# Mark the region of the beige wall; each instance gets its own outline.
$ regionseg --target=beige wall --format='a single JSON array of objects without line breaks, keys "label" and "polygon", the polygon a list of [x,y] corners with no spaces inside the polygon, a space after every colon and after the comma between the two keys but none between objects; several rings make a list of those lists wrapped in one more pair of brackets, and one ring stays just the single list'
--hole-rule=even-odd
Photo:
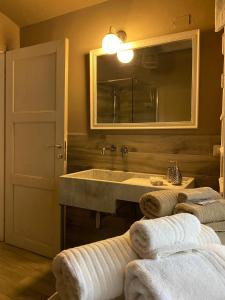
[{"label": "beige wall", "polygon": [[18,26],[12,21],[10,19],[0,12],[0,50],[3,49],[12,50],[10,49],[18,48],[20,45],[20,30]]},{"label": "beige wall", "polygon": [[[111,24],[117,29],[123,29],[127,32],[129,41],[147,38],[160,35],[198,28],[201,28],[201,61],[200,84],[200,126],[198,130],[187,130],[182,132],[186,134],[219,134],[219,118],[221,107],[220,73],[221,73],[222,63],[220,35],[213,32],[214,22],[214,0],[187,0],[183,1],[177,0],[112,0],[102,4],[62,16],[37,24],[22,28],[21,31],[21,45],[26,46],[51,40],[61,39],[65,37],[69,37],[70,43],[69,84],[69,132],[86,133],[89,127],[89,105],[88,82],[87,57],[89,50],[100,47],[102,38]],[[185,24],[180,16],[186,15],[191,13],[191,25]],[[157,134],[157,131],[142,132],[143,133]],[[178,131],[170,131],[170,133],[178,134]]]}]

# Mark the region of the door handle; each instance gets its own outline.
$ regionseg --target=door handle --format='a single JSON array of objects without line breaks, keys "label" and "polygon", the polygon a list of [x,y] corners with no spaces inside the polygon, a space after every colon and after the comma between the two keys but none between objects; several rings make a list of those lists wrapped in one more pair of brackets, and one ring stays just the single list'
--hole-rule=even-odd
[{"label": "door handle", "polygon": [[46,147],[51,148],[60,149],[64,146],[61,144],[56,144],[54,145],[49,145]]}]

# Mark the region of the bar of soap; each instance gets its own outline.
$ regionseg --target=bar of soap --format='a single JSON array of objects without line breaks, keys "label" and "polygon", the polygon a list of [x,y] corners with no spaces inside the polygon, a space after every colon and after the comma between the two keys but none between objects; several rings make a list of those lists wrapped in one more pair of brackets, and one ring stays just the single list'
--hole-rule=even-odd
[{"label": "bar of soap", "polygon": [[157,186],[162,186],[163,185],[163,181],[161,180],[152,180],[150,181],[152,185]]}]

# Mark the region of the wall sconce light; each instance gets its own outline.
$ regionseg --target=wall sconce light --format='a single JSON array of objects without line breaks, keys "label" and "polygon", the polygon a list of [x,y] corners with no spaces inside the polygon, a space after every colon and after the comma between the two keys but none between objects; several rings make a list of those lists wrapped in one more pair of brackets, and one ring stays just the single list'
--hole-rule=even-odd
[{"label": "wall sconce light", "polygon": [[112,26],[110,26],[109,33],[107,33],[104,37],[102,41],[102,47],[104,51],[108,54],[115,54],[120,48],[121,44],[125,41],[127,36],[125,32],[121,30],[117,32],[114,33],[112,29]]},{"label": "wall sconce light", "polygon": [[120,62],[124,63],[128,63],[133,60],[134,55],[134,51],[131,49],[127,49],[123,47],[123,43],[126,41],[127,37],[126,32],[121,30],[114,33],[112,27],[113,26],[110,26],[109,33],[107,33],[104,37],[102,41],[102,47],[106,54],[113,54],[117,53],[117,57]]},{"label": "wall sconce light", "polygon": [[121,50],[117,52],[117,57],[120,62],[125,63],[129,63],[131,60],[132,62],[132,60],[134,56],[134,51],[132,49],[128,49],[126,50]]}]

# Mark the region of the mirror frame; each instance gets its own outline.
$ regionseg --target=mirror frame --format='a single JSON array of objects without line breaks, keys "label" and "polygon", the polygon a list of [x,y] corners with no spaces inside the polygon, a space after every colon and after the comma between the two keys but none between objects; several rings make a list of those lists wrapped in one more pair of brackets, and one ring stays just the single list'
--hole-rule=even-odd
[{"label": "mirror frame", "polygon": [[193,30],[151,38],[123,44],[123,49],[135,49],[164,44],[171,42],[186,40],[192,40],[192,80],[191,103],[191,121],[167,122],[160,122],[130,123],[98,123],[97,120],[97,57],[106,54],[102,48],[98,49],[91,50],[89,56],[90,54],[90,127],[91,129],[116,130],[114,129],[122,130],[133,129],[131,130],[144,129],[194,129],[198,128],[198,121],[199,99],[199,76],[200,46],[200,29],[195,29],[197,30]]}]

